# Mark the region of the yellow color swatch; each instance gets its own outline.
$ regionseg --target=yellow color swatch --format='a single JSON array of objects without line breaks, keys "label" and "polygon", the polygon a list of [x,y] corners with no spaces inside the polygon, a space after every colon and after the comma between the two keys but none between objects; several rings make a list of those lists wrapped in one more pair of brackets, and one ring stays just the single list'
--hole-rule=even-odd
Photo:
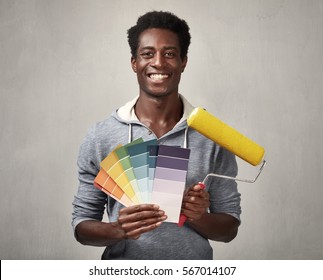
[{"label": "yellow color swatch", "polygon": [[118,158],[114,151],[123,145],[119,144],[101,163],[101,167],[116,183],[135,204],[138,204],[139,202],[132,187],[131,183],[130,183]]}]

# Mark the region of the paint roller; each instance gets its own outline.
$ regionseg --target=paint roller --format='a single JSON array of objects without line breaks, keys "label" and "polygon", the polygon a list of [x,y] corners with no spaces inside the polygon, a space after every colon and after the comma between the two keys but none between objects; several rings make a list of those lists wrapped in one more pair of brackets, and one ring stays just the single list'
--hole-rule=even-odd
[{"label": "paint roller", "polygon": [[188,126],[192,128],[216,143],[250,164],[254,166],[261,165],[259,171],[254,179],[244,179],[211,173],[207,175],[203,181],[203,183],[211,176],[217,177],[250,183],[254,183],[257,179],[262,171],[266,163],[264,159],[265,153],[265,149],[261,146],[222,121],[201,108],[197,107],[192,111],[187,120]]},{"label": "paint roller", "polygon": [[[266,163],[264,159],[265,153],[265,149],[235,129],[223,122],[200,107],[197,107],[192,111],[187,120],[187,123],[189,127],[197,131],[203,135],[247,162],[254,166],[261,165],[259,170],[254,179],[244,179],[213,173],[207,174],[203,181],[198,184],[202,187],[200,188],[205,188],[205,183],[210,176],[250,183],[254,183],[257,179],[262,171]],[[186,217],[181,214],[178,225],[181,226],[185,223]]]}]

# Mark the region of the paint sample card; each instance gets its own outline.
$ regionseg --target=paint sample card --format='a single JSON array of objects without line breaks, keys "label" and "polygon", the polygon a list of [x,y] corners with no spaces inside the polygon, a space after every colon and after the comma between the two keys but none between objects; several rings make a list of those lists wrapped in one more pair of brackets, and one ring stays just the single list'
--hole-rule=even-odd
[{"label": "paint sample card", "polygon": [[173,222],[177,223],[179,219],[183,195],[185,188],[186,178],[188,167],[190,153],[189,149],[179,147],[160,145],[158,148],[158,154],[156,162],[156,167],[154,176],[152,196],[152,203],[158,204],[162,210],[164,210],[168,217],[167,222]]},{"label": "paint sample card", "polygon": [[[143,143],[142,137],[128,144],[121,147],[117,148],[114,152],[117,156],[122,167],[123,167],[124,173],[128,180],[128,183],[133,190],[135,194],[135,198],[131,198],[136,202],[139,203],[143,203],[144,201],[142,197],[141,191],[138,186],[136,176],[134,172],[134,168],[131,163],[130,156],[128,152],[128,148],[135,146],[135,147],[141,143]],[[122,174],[119,175],[122,176]]]},{"label": "paint sample card", "polygon": [[153,186],[155,174],[156,164],[158,153],[158,145],[153,145],[149,147],[149,156],[148,160],[149,164],[149,172],[148,170],[149,176],[149,198],[151,202],[152,190],[153,192]]},{"label": "paint sample card", "polygon": [[157,144],[157,139],[152,140],[129,146],[127,149],[130,157],[130,161],[136,178],[138,187],[140,191],[141,197],[143,203],[149,203],[150,201],[149,175],[149,146]]},{"label": "paint sample card", "polygon": [[101,168],[94,181],[94,186],[96,187],[119,202],[125,206],[130,206],[134,204],[131,200],[124,192],[108,174]]},{"label": "paint sample card", "polygon": [[[130,182],[131,179],[128,179],[127,175],[128,175],[126,171],[123,166],[123,163],[116,152],[118,149],[122,147],[122,145],[118,145],[100,164],[102,169],[109,175],[124,192],[132,201],[136,204],[140,203],[132,186]],[[134,143],[139,143],[143,139],[139,139]]]}]

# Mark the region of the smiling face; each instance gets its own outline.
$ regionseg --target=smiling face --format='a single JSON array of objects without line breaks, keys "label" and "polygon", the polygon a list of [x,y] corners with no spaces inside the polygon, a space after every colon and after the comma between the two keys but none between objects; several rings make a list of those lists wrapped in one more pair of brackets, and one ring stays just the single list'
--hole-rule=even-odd
[{"label": "smiling face", "polygon": [[181,60],[179,41],[177,35],[171,31],[164,29],[151,28],[146,30],[140,34],[138,46],[137,57],[131,59],[132,68],[136,72],[141,94],[146,94],[155,97],[161,97],[173,94],[178,94],[178,88],[181,76],[181,74],[184,70],[187,62],[187,58]]}]

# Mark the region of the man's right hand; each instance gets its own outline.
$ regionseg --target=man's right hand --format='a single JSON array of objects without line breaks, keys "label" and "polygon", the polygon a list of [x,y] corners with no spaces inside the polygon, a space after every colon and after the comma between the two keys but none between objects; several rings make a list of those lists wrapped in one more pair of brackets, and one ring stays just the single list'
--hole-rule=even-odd
[{"label": "man's right hand", "polygon": [[118,224],[124,232],[124,238],[131,239],[138,239],[143,233],[148,232],[160,226],[162,222],[166,220],[167,218],[164,211],[160,210],[158,205],[150,204],[138,204],[140,205],[129,206],[131,207],[122,208],[119,212]]}]

